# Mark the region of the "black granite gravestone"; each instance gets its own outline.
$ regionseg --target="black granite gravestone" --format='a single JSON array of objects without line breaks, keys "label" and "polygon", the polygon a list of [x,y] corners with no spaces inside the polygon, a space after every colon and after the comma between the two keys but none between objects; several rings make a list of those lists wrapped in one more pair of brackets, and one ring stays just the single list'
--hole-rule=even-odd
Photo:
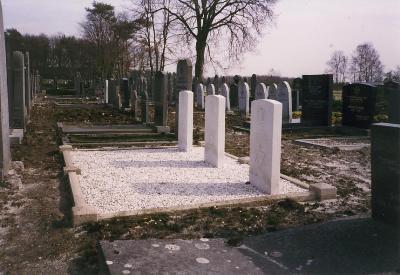
[{"label": "black granite gravestone", "polygon": [[333,91],[333,76],[330,74],[326,74],[324,75],[303,75],[302,88],[302,114],[301,121],[303,125],[310,126],[331,126],[332,122],[332,113]]},{"label": "black granite gravestone", "polygon": [[400,82],[389,81],[384,84],[385,93],[387,97],[388,105],[388,119],[389,123],[400,124]]},{"label": "black granite gravestone", "polygon": [[342,125],[360,128],[370,128],[370,125],[373,123],[376,110],[376,106],[378,90],[376,86],[368,84],[360,83],[355,83],[343,86],[342,99]]},{"label": "black granite gravestone", "polygon": [[165,73],[158,71],[155,76],[154,91],[154,102],[155,110],[154,121],[156,126],[167,126],[168,106],[168,93],[167,76]]},{"label": "black granite gravestone", "polygon": [[371,188],[372,200],[371,198],[372,208],[372,214],[373,218],[380,220],[398,227],[400,226],[400,125],[398,124],[379,123],[371,125],[371,171],[372,177]]}]

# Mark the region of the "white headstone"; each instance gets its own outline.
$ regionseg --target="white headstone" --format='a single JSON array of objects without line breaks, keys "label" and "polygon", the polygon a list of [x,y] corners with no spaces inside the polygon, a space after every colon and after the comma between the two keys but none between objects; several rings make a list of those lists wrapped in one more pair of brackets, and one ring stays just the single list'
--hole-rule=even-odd
[{"label": "white headstone", "polygon": [[249,101],[250,99],[250,92],[249,85],[245,82],[243,82],[239,84],[239,111],[246,114],[247,115],[249,115],[250,111]]},{"label": "white headstone", "polygon": [[292,123],[292,97],[291,88],[288,82],[284,81],[278,85],[277,94],[277,101],[281,102],[282,104],[282,115],[283,123],[287,124],[288,123]]},{"label": "white headstone", "polygon": [[281,146],[282,114],[282,104],[277,101],[264,99],[262,100],[256,100],[252,102],[251,130],[250,131],[250,182],[260,190],[269,194],[279,194],[280,174]]},{"label": "white headstone", "polygon": [[196,102],[197,108],[205,109],[205,96],[204,85],[200,83],[198,83],[196,89]]},{"label": "white headstone", "polygon": [[255,100],[262,99],[268,99],[268,93],[266,85],[264,83],[260,83],[258,84],[257,84],[255,92]]},{"label": "white headstone", "polygon": [[211,95],[206,97],[205,124],[205,162],[215,167],[222,167],[225,156],[225,97],[218,95]]},{"label": "white headstone", "polygon": [[105,102],[106,104],[110,103],[108,101],[109,85],[109,80],[105,80],[105,95],[104,93]]},{"label": "white headstone", "polygon": [[178,140],[178,146],[180,150],[186,152],[190,151],[193,145],[193,92],[189,91],[181,91],[179,94],[179,117]]},{"label": "white headstone", "polygon": [[277,98],[277,86],[274,82],[272,85],[268,86],[268,93],[269,97],[267,98],[274,100],[278,99]]},{"label": "white headstone", "polygon": [[211,83],[207,85],[207,91],[206,89],[207,93],[207,97],[209,95],[215,95],[216,93],[214,84],[211,84]]},{"label": "white headstone", "polygon": [[225,83],[223,83],[220,88],[221,94],[221,95],[225,97],[226,101],[226,111],[230,111],[230,90],[227,84]]}]

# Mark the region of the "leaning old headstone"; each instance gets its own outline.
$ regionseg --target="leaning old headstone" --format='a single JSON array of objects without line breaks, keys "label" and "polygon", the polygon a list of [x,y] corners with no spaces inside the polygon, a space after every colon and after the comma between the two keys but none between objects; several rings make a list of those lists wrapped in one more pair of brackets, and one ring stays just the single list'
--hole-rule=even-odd
[{"label": "leaning old headstone", "polygon": [[388,119],[389,123],[400,124],[400,82],[389,81],[384,84],[384,87],[387,98],[388,104]]},{"label": "leaning old headstone", "polygon": [[155,76],[154,95],[154,101],[155,111],[154,120],[156,126],[160,126],[167,127],[168,109],[168,93],[167,80],[167,76],[165,73],[158,71]]},{"label": "leaning old headstone", "polygon": [[250,183],[267,194],[279,194],[280,174],[281,148],[282,114],[282,104],[274,100],[256,100],[252,102],[252,111],[250,131]]},{"label": "leaning old headstone", "polygon": [[376,103],[378,90],[376,86],[368,84],[358,83],[353,84],[348,84],[343,87],[342,98],[342,125],[360,128],[370,128],[370,126],[373,122],[376,108]]},{"label": "leaning old headstone", "polygon": [[302,110],[301,123],[308,126],[332,126],[332,113],[333,91],[333,75],[329,74],[323,75],[303,75],[302,88]]},{"label": "leaning old headstone", "polygon": [[260,83],[256,86],[255,95],[255,100],[264,99],[268,99],[268,93],[266,85],[264,83]]},{"label": "leaning old headstone", "polygon": [[9,134],[9,119],[8,100],[7,81],[6,58],[5,44],[4,29],[3,20],[2,5],[0,0],[0,94],[1,92],[0,101],[0,121],[1,119],[0,128],[0,175],[2,179],[7,175],[10,167],[11,159],[10,145]]},{"label": "leaning old headstone", "polygon": [[249,105],[250,97],[249,85],[245,82],[243,82],[239,84],[239,111],[247,116],[250,114],[250,109]]},{"label": "leaning old headstone", "polygon": [[225,97],[226,101],[226,111],[230,112],[230,91],[228,85],[225,83],[223,83],[220,88],[220,94]]},{"label": "leaning old headstone", "polygon": [[371,173],[372,177],[371,186],[371,197],[372,215],[374,219],[380,220],[395,226],[400,230],[400,124],[379,123],[371,125]]},{"label": "leaning old headstone", "polygon": [[289,83],[286,81],[284,81],[278,84],[277,95],[277,101],[278,101],[283,104],[282,105],[282,120],[284,124],[287,124],[292,123],[292,98],[291,89]]},{"label": "leaning old headstone", "polygon": [[25,92],[25,83],[24,60],[24,54],[16,50],[13,54],[13,90],[11,96],[12,97],[10,109],[11,127],[13,129],[26,129],[26,115]]}]

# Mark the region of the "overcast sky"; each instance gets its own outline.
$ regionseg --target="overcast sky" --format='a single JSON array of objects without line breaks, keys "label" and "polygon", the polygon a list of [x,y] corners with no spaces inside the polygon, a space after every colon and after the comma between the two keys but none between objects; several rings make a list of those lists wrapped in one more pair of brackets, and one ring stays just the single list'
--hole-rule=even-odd
[{"label": "overcast sky", "polygon": [[[275,8],[276,18],[274,25],[267,28],[255,52],[246,54],[241,64],[233,67],[227,73],[247,75],[252,73],[266,74],[272,69],[280,72],[282,76],[299,76],[303,74],[323,73],[326,68],[326,62],[334,50],[339,49],[343,50],[347,55],[351,55],[357,45],[364,42],[372,42],[379,53],[386,70],[394,69],[400,62],[400,0],[336,0],[332,1],[324,0],[280,0]],[[15,28],[24,33],[38,34],[42,33],[49,34],[64,33],[70,35],[79,35],[79,27],[78,23],[83,21],[85,13],[84,8],[91,5],[92,0],[2,0],[5,25],[6,28]],[[129,6],[129,0],[104,0],[120,9]]]}]

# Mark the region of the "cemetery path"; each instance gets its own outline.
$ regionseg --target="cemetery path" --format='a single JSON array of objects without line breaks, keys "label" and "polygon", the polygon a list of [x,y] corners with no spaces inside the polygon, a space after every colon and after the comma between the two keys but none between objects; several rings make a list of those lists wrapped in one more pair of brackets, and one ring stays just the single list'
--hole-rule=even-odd
[{"label": "cemetery path", "polygon": [[79,260],[80,251],[86,245],[85,238],[80,228],[71,228],[70,214],[71,204],[68,182],[62,173],[63,161],[58,151],[56,125],[54,118],[54,108],[49,104],[36,104],[32,111],[31,120],[23,144],[12,148],[13,160],[21,161],[24,166],[24,170],[17,166],[12,170],[11,183],[0,188],[0,229],[0,243],[2,248],[0,252],[0,273],[13,274],[96,274],[96,264]]}]

